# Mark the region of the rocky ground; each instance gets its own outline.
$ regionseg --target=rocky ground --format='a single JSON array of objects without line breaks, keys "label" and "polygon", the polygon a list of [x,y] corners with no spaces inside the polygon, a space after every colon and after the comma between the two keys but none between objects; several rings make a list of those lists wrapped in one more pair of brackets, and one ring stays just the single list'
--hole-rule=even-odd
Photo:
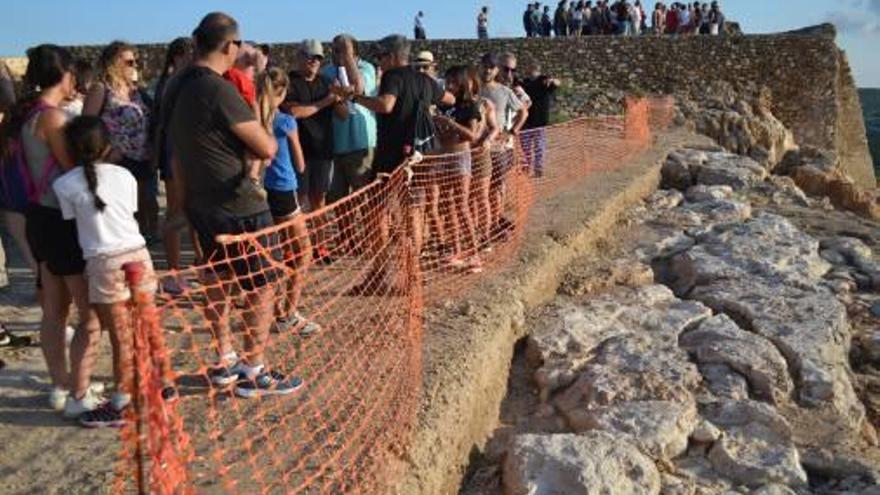
[{"label": "rocky ground", "polygon": [[483,457],[474,462],[462,495],[693,494],[823,494],[880,495],[880,454],[876,429],[880,420],[880,223],[834,208],[828,199],[811,199],[789,178],[769,174],[771,159],[760,162],[715,147],[672,151],[664,167],[664,188],[629,214],[619,236],[602,257],[587,259],[572,268],[555,301],[530,319],[531,333],[514,360],[508,399],[502,407],[502,425]]}]

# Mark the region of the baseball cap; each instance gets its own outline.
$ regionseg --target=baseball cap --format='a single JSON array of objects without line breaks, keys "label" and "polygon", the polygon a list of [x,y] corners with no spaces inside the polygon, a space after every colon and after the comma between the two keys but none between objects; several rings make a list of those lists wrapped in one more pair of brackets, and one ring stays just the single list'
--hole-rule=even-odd
[{"label": "baseball cap", "polygon": [[302,53],[308,57],[313,57],[318,56],[324,59],[324,52],[323,45],[318,41],[314,39],[307,39],[302,42],[300,49]]},{"label": "baseball cap", "polygon": [[433,53],[429,51],[422,51],[417,54],[415,61],[416,65],[430,66],[435,64],[435,59]]},{"label": "baseball cap", "polygon": [[489,52],[484,54],[481,58],[481,65],[488,67],[497,67],[499,64],[499,58],[497,54],[493,52]]}]

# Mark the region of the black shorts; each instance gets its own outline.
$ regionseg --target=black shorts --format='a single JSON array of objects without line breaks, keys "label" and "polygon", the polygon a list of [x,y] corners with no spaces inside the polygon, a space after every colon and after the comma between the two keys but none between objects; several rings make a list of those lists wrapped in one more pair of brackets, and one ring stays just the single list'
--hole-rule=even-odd
[{"label": "black shorts", "polygon": [[37,262],[45,262],[50,273],[57,276],[70,276],[83,274],[85,269],[85,262],[81,248],[79,244],[75,220],[65,220],[60,209],[51,208],[40,205],[30,205],[25,213],[26,223],[25,231],[28,244],[33,255]]},{"label": "black shorts", "polygon": [[280,263],[282,259],[279,247],[278,236],[274,233],[256,236],[257,246],[250,242],[223,244],[217,242],[217,236],[225,234],[233,235],[257,232],[274,226],[274,221],[269,211],[246,216],[237,216],[219,208],[204,210],[187,208],[186,213],[190,223],[196,232],[207,262],[211,265],[216,272],[233,272],[239,285],[245,290],[249,291],[265,286],[278,278],[277,270],[273,266],[272,259]]},{"label": "black shorts", "polygon": [[300,212],[300,207],[297,198],[297,193],[294,191],[279,191],[267,189],[267,199],[272,217],[276,219],[285,219],[294,215]]},{"label": "black shorts", "polygon": [[306,169],[304,174],[296,173],[298,185],[298,192],[305,194],[321,192],[325,194],[330,191],[331,180],[333,172],[333,162],[329,159],[314,159],[306,161]]}]

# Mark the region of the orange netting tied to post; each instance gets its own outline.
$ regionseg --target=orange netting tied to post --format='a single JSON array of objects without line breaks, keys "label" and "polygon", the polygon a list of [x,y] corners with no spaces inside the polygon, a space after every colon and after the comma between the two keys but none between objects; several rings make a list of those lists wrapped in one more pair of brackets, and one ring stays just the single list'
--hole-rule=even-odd
[{"label": "orange netting tied to post", "polygon": [[[130,304],[131,324],[135,330],[133,404],[122,434],[122,450],[113,491],[165,494],[209,493],[294,494],[386,493],[394,458],[401,458],[418,415],[421,397],[422,316],[426,304],[458,296],[482,276],[505,269],[519,248],[532,203],[593,174],[612,170],[646,150],[652,144],[652,131],[670,124],[672,99],[628,99],[626,115],[580,119],[529,131],[486,148],[425,157],[324,209],[257,232],[219,237],[223,257],[176,274],[185,282],[182,294],[135,294]],[[223,365],[230,353],[275,372],[294,392],[248,399],[256,384],[242,385],[237,369]],[[130,265],[126,271],[133,288],[138,286],[139,267]],[[178,391],[173,401],[166,393],[169,384]]]}]

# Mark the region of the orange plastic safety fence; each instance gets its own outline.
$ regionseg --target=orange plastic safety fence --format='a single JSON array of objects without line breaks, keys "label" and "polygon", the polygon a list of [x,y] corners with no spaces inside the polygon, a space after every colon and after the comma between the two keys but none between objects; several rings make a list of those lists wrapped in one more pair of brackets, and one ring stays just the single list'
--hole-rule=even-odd
[{"label": "orange plastic safety fence", "polygon": [[[134,330],[134,407],[122,432],[123,445],[114,491],[164,494],[207,493],[285,493],[296,494],[389,493],[384,488],[409,439],[421,402],[422,315],[426,304],[458,296],[485,273],[506,268],[519,247],[532,203],[594,173],[612,170],[651,145],[653,125],[667,125],[672,100],[630,99],[625,115],[582,119],[525,132],[482,149],[457,151],[425,157],[324,209],[257,232],[218,237],[221,254],[208,263],[174,274],[185,284],[182,294],[157,296],[136,293],[130,308]],[[291,378],[303,381],[294,393],[253,398],[236,398],[235,375],[218,373],[224,358],[233,352],[250,364],[261,363],[295,385]],[[127,267],[132,286],[137,287],[138,268]],[[164,394],[170,385],[178,392],[176,401]],[[253,382],[238,393],[251,396]]]}]

